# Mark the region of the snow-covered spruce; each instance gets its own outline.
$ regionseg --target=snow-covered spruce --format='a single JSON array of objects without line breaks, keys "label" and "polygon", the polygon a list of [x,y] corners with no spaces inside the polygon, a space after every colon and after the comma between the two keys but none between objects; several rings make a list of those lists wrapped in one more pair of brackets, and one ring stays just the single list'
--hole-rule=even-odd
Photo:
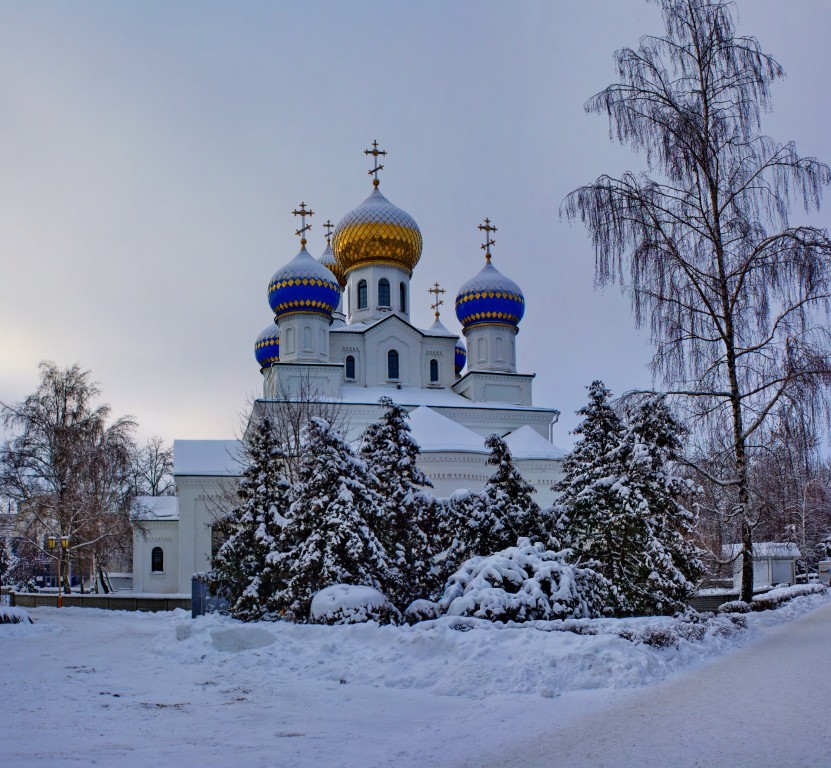
[{"label": "snow-covered spruce", "polygon": [[283,587],[283,575],[275,566],[271,557],[280,547],[280,536],[289,504],[291,487],[282,475],[282,455],[270,421],[265,417],[253,429],[245,447],[248,463],[240,479],[237,492],[240,502],[220,522],[220,529],[228,537],[212,561],[213,569],[209,577],[212,592],[228,599],[232,616],[245,621],[273,617],[275,596]]},{"label": "snow-covered spruce", "polygon": [[430,572],[433,540],[430,510],[433,500],[430,494],[423,491],[433,484],[417,465],[420,449],[412,435],[406,410],[386,396],[378,400],[384,411],[380,420],[369,425],[362,436],[359,455],[365,461],[381,503],[375,514],[379,524],[378,535],[394,567],[387,591],[388,597],[401,608],[417,598],[430,594],[436,587]]},{"label": "snow-covered spruce", "polygon": [[368,621],[375,621],[379,623],[391,623],[400,621],[400,614],[397,610],[381,592],[371,587],[346,584],[335,584],[316,593],[312,600],[310,608],[310,622],[329,625],[362,623]]},{"label": "snow-covered spruce", "polygon": [[685,505],[695,491],[693,484],[672,475],[672,468],[679,455],[681,429],[660,397],[650,397],[627,410],[627,422],[621,420],[607,402],[611,393],[597,380],[589,388],[589,404],[577,412],[585,418],[575,431],[581,438],[563,462],[564,477],[558,485],[558,529],[565,545],[573,549],[578,561],[593,562],[617,589],[616,614],[670,614],[682,609],[693,593],[704,569],[697,549],[690,541],[696,518]]},{"label": "snow-covered spruce", "polygon": [[460,616],[469,616],[503,622],[597,617],[603,614],[609,603],[611,585],[593,569],[576,566],[568,562],[568,553],[546,550],[542,543],[532,543],[524,537],[514,546],[485,557],[478,556],[469,560],[449,579],[443,596],[436,605],[436,613]]},{"label": "snow-covered spruce", "polygon": [[374,587],[382,592],[399,578],[377,534],[379,524],[378,511],[383,505],[364,461],[357,457],[345,439],[322,418],[313,417],[305,429],[303,453],[287,522],[281,533],[279,549],[267,560],[286,576],[284,589],[276,596],[275,606],[289,620],[304,622],[308,620],[311,601],[317,592],[336,583]]}]

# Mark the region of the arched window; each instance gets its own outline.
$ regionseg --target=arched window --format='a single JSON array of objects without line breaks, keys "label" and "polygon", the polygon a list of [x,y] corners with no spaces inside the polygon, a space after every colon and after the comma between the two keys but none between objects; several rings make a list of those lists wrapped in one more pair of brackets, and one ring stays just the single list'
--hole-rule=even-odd
[{"label": "arched window", "polygon": [[481,362],[485,362],[487,358],[486,349],[486,340],[483,338],[479,338],[477,343],[478,351],[478,360]]},{"label": "arched window", "polygon": [[501,337],[497,337],[495,343],[495,360],[500,361],[504,361],[503,350],[503,340]]},{"label": "arched window", "polygon": [[162,547],[154,547],[151,552],[151,572],[164,572],[164,553]]},{"label": "arched window", "polygon": [[354,356],[350,355],[345,358],[345,377],[348,379],[355,379],[355,360]]},{"label": "arched window", "polygon": [[312,330],[310,326],[304,326],[303,333],[303,350],[307,352],[313,351],[312,348]]},{"label": "arched window", "polygon": [[399,379],[399,353],[395,350],[390,350],[387,355],[388,359],[388,379]]},{"label": "arched window", "polygon": [[389,281],[385,278],[380,278],[378,285],[378,307],[391,307],[390,296],[390,286]]},{"label": "arched window", "polygon": [[358,309],[363,309],[367,308],[367,284],[366,280],[361,280],[358,284]]},{"label": "arched window", "polygon": [[439,365],[437,359],[431,359],[429,364],[430,374],[430,383],[438,383],[439,379]]},{"label": "arched window", "polygon": [[286,353],[295,353],[294,345],[295,337],[295,333],[294,328],[290,327],[286,329]]},{"label": "arched window", "polygon": [[402,281],[399,288],[400,298],[400,310],[403,314],[407,312],[407,297],[406,286],[404,282]]}]

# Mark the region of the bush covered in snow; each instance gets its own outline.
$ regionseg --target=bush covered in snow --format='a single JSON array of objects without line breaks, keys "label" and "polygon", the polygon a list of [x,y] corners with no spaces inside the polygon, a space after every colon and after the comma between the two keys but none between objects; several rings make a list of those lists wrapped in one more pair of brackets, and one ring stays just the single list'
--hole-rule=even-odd
[{"label": "bush covered in snow", "polygon": [[722,604],[719,608],[719,613],[746,613],[752,611],[760,611],[774,609],[795,598],[824,592],[830,588],[820,584],[804,584],[777,588],[756,596],[750,604],[739,600]]},{"label": "bush covered in snow", "polygon": [[311,602],[310,613],[310,622],[330,625],[360,623],[373,620],[383,624],[395,622],[400,619],[400,614],[381,592],[371,587],[345,584],[336,584],[321,590],[315,594]]},{"label": "bush covered in snow", "polygon": [[24,610],[19,608],[6,606],[0,606],[0,624],[34,623],[29,614]]},{"label": "bush covered in snow", "polygon": [[444,594],[437,604],[437,613],[458,616],[469,616],[504,622],[598,617],[610,603],[611,586],[605,578],[590,568],[576,566],[567,562],[567,552],[554,552],[546,549],[542,543],[532,543],[524,537],[516,545],[491,555],[474,557],[462,564],[461,568],[448,579]]},{"label": "bush covered in snow", "polygon": [[747,627],[747,620],[741,616],[715,616],[711,614],[700,614],[694,611],[688,611],[661,625],[650,624],[638,629],[626,628],[618,632],[619,636],[634,643],[641,643],[655,648],[680,647],[683,642],[696,643],[703,641],[707,636],[720,637],[733,637]]}]

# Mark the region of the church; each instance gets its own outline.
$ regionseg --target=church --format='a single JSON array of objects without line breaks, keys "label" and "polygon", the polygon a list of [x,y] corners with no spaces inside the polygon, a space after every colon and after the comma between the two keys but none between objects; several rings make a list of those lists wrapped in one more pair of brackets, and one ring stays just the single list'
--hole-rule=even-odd
[{"label": "church", "polygon": [[[559,410],[534,405],[532,393],[534,374],[517,371],[516,344],[526,303],[520,287],[496,267],[491,250],[496,229],[487,218],[479,227],[484,236],[484,266],[457,290],[455,308],[464,339],[447,329],[440,321],[441,287],[433,286],[435,321],[429,328],[419,329],[410,322],[410,280],[422,256],[422,232],[411,216],[388,200],[380,190],[380,157],[387,154],[375,143],[364,152],[373,160],[371,194],[333,227],[326,221],[326,249],[317,259],[306,249],[312,211],[303,202],[292,213],[299,218],[300,252],[274,273],[266,289],[273,319],[255,340],[254,351],[262,376],[263,396],[255,401],[249,424],[267,415],[278,420],[286,403],[329,402],[336,407],[348,439],[354,440],[382,413],[378,398],[387,396],[408,410],[413,434],[421,448],[420,468],[431,478],[436,496],[447,496],[460,489],[480,490],[492,472],[484,439],[495,432],[506,441],[523,476],[536,487],[539,504],[551,504],[564,453],[551,442]],[[173,449],[177,496],[139,500],[133,552],[133,590],[144,593],[190,593],[192,573],[208,571],[214,540],[212,524],[233,493],[241,468],[241,444],[233,440],[175,440]]]}]

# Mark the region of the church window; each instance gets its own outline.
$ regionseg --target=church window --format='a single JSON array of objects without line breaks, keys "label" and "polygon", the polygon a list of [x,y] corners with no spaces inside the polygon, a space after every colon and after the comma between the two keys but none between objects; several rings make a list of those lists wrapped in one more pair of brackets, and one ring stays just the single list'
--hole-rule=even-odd
[{"label": "church window", "polygon": [[387,355],[388,369],[388,379],[399,379],[399,353],[395,350],[390,350]]},{"label": "church window", "polygon": [[481,362],[485,362],[487,358],[486,349],[486,340],[480,337],[477,344],[478,350],[478,360]]},{"label": "church window", "polygon": [[294,353],[295,339],[295,333],[294,328],[290,327],[286,329],[286,353]]},{"label": "church window", "polygon": [[356,377],[355,370],[355,358],[351,355],[347,355],[345,362],[345,376],[347,379],[354,380]]},{"label": "church window", "polygon": [[386,278],[382,278],[378,284],[378,307],[391,307],[390,294],[390,286],[389,282]]},{"label": "church window", "polygon": [[361,280],[358,284],[357,291],[358,289],[358,309],[363,309],[367,308],[367,284],[366,280]]},{"label": "church window", "polygon": [[327,341],[328,341],[327,331],[325,328],[321,328],[319,332],[320,346],[320,352],[323,357],[328,357]]},{"label": "church window", "polygon": [[437,359],[431,359],[429,364],[430,374],[430,382],[434,384],[439,382],[439,365]]},{"label": "church window", "polygon": [[400,298],[400,310],[403,314],[407,312],[407,295],[406,284],[402,281],[399,286]]},{"label": "church window", "polygon": [[499,361],[504,361],[503,346],[503,340],[501,337],[497,337],[495,341],[495,359]]},{"label": "church window", "polygon": [[310,326],[304,326],[303,350],[307,352],[312,351],[312,330]]},{"label": "church window", "polygon": [[154,547],[151,552],[151,572],[164,572],[164,553],[162,547]]}]

